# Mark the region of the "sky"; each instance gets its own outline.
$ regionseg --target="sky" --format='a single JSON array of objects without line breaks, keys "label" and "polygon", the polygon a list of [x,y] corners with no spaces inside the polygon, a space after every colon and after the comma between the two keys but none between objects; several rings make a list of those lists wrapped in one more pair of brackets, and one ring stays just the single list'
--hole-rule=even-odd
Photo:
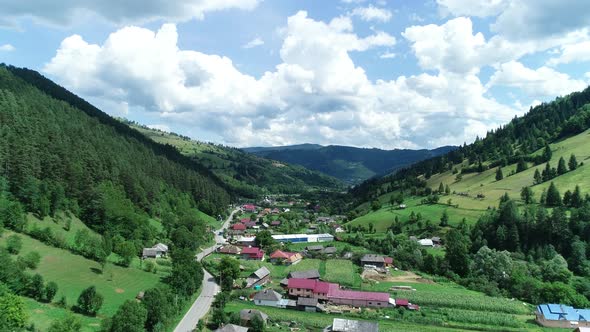
[{"label": "sky", "polygon": [[123,117],[151,127],[186,135],[199,140],[240,147],[310,143],[385,148],[430,148],[468,143],[529,110],[531,106],[586,88],[590,81],[590,1],[554,0],[223,0],[53,0],[0,0],[0,62],[34,69],[89,101],[112,116]]}]

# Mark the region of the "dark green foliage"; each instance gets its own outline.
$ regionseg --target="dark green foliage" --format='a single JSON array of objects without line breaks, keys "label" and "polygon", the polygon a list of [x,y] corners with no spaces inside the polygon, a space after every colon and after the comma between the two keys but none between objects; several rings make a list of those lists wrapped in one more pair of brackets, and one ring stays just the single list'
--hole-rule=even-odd
[{"label": "dark green foliage", "polygon": [[373,200],[372,204],[371,202],[371,207],[373,211],[375,211],[379,210],[382,206],[381,202],[378,200]]},{"label": "dark green foliage", "polygon": [[203,275],[202,264],[194,259],[194,251],[190,249],[177,248],[172,250],[172,270],[168,278],[169,283],[175,293],[182,296],[189,296],[195,293],[202,283]]},{"label": "dark green foliage", "polygon": [[561,196],[558,190],[552,181],[547,191],[546,199],[545,201],[545,205],[552,207],[560,206],[562,205],[562,201]]},{"label": "dark green foliage", "polygon": [[133,258],[137,256],[137,254],[135,246],[131,242],[127,241],[124,241],[119,247],[117,251],[117,252],[121,257],[120,264],[127,267],[129,266]]},{"label": "dark green foliage", "polygon": [[551,159],[552,155],[552,152],[550,147],[549,144],[546,143],[544,148],[543,155],[543,160],[547,162]]},{"label": "dark green foliage", "polygon": [[102,295],[96,292],[95,286],[91,286],[82,291],[77,301],[77,305],[75,308],[75,310],[83,314],[91,316],[95,316],[100,309],[103,303],[104,299]]},{"label": "dark green foliage", "polygon": [[578,163],[575,155],[573,154],[571,154],[568,164],[570,172],[578,168]]},{"label": "dark green foliage", "polygon": [[4,285],[0,284],[0,331],[22,331],[26,324],[28,317],[25,305],[22,299],[9,291]]},{"label": "dark green foliage", "polygon": [[44,300],[47,302],[51,302],[55,296],[58,290],[58,286],[55,282],[51,281],[52,282],[48,282],[44,290]]},{"label": "dark green foliage", "polygon": [[147,318],[145,324],[145,328],[149,331],[155,331],[155,328],[158,324],[164,326],[168,324],[174,316],[176,311],[174,294],[167,288],[160,287],[147,290],[144,295],[142,303],[147,310]]},{"label": "dark green foliage", "polygon": [[119,308],[113,317],[104,324],[107,326],[103,326],[103,332],[140,332],[145,331],[144,327],[147,317],[147,312],[146,308],[135,300],[126,300]]},{"label": "dark green foliage", "polygon": [[524,187],[521,189],[521,193],[520,195],[525,204],[529,204],[533,203],[534,195],[534,194],[531,188],[529,187]]},{"label": "dark green foliage", "polygon": [[504,178],[503,173],[501,167],[498,167],[496,173],[495,177],[496,181],[499,181],[503,179]]},{"label": "dark green foliage", "polygon": [[19,257],[20,260],[27,268],[32,269],[36,269],[39,263],[40,263],[41,257],[39,253],[35,251],[32,251],[21,257]]},{"label": "dark green foliage", "polygon": [[447,211],[448,210],[444,210],[440,220],[440,224],[438,224],[442,227],[444,227],[448,226],[449,218]]},{"label": "dark green foliage", "polygon": [[261,317],[258,315],[254,315],[250,321],[250,330],[254,332],[264,332],[265,330],[265,324]]},{"label": "dark green foliage", "polygon": [[14,234],[10,236],[9,236],[6,241],[6,248],[8,252],[15,255],[19,254],[19,253],[22,248],[22,240],[19,235]]},{"label": "dark green foliage", "polygon": [[264,248],[266,248],[274,245],[276,242],[273,237],[272,239],[272,234],[269,230],[264,230],[259,232],[256,235],[255,242],[257,246]]},{"label": "dark green foliage", "polygon": [[[147,222],[147,216],[157,216],[166,212],[173,212],[181,205],[189,205],[184,210],[197,208],[212,215],[222,214],[231,199],[221,181],[199,164],[182,155],[172,147],[155,143],[137,131],[114,119],[33,71],[1,66],[0,71],[0,121],[3,125],[0,142],[0,176],[6,178],[10,204],[0,203],[0,212],[3,216],[4,226],[21,232],[24,226],[23,212],[30,211],[41,217],[54,214],[59,210],[70,210],[92,228],[101,233],[120,234],[127,239],[152,242],[157,234]],[[100,261],[106,252],[93,253],[98,246],[76,248],[86,256]]]},{"label": "dark green foliage", "polygon": [[516,171],[518,173],[523,171],[529,168],[525,160],[521,156],[518,161]]},{"label": "dark green foliage", "polygon": [[446,246],[445,259],[451,270],[460,276],[466,276],[469,271],[469,246],[470,248],[469,238],[463,235],[459,230],[453,229],[448,232],[445,242]]},{"label": "dark green foliage", "polygon": [[30,280],[27,286],[26,293],[26,295],[37,300],[41,300],[43,298],[44,292],[44,282],[43,277],[39,274],[35,274]]},{"label": "dark green foliage", "polygon": [[223,291],[232,291],[233,287],[234,280],[238,278],[240,274],[240,265],[239,261],[233,258],[228,256],[224,256],[221,260],[218,265],[218,269],[221,280],[221,286]]},{"label": "dark green foliage", "polygon": [[79,318],[71,314],[64,317],[53,322],[49,328],[47,332],[80,332],[82,328],[82,323]]},{"label": "dark green foliage", "polygon": [[542,178],[541,174],[538,169],[535,169],[534,178],[534,184],[539,184],[543,182],[543,178]]},{"label": "dark green foliage", "polygon": [[566,173],[568,170],[566,164],[566,163],[563,157],[560,157],[559,161],[558,162],[557,173],[558,175],[562,175]]}]

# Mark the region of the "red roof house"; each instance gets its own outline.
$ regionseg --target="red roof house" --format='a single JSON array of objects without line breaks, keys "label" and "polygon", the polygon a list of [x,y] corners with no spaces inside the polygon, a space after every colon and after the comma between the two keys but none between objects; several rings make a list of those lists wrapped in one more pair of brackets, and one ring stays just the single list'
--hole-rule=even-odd
[{"label": "red roof house", "polygon": [[264,259],[264,251],[257,247],[248,247],[242,249],[241,255],[243,259],[260,260]]},{"label": "red roof house", "polygon": [[338,284],[325,282],[312,279],[300,279],[290,278],[287,286],[290,296],[297,297],[311,297],[323,300],[327,300],[335,304],[341,304],[359,307],[389,307],[389,294],[382,292],[372,292],[341,290]]},{"label": "red roof house", "polygon": [[278,220],[275,220],[271,222],[271,226],[278,226],[282,223]]},{"label": "red roof house", "polygon": [[277,250],[270,255],[271,261],[275,262],[279,262],[284,264],[289,265],[295,264],[302,260],[302,257],[300,253],[284,252],[280,250]]},{"label": "red roof house", "polygon": [[239,221],[242,223],[246,223],[251,221],[251,219],[249,218],[243,218]]},{"label": "red roof house", "polygon": [[393,266],[393,258],[389,257],[384,257],[384,265],[387,267]]},{"label": "red roof house", "polygon": [[232,230],[237,231],[245,231],[246,229],[246,225],[239,223],[232,225]]},{"label": "red roof house", "polygon": [[247,212],[255,212],[256,210],[256,206],[252,204],[247,204],[243,205],[242,209]]},{"label": "red roof house", "polygon": [[410,304],[409,303],[408,299],[404,299],[398,298],[400,299],[395,299],[395,306],[398,307],[406,307]]}]

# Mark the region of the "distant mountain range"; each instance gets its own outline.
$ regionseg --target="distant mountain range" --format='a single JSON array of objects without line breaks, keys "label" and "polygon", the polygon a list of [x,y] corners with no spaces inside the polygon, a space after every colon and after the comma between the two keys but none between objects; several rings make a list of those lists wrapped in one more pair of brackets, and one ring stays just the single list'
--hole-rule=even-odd
[{"label": "distant mountain range", "polygon": [[339,179],[349,184],[356,184],[375,176],[386,175],[416,162],[441,155],[457,148],[452,146],[445,146],[430,150],[426,149],[416,150],[405,149],[383,150],[375,148],[359,148],[344,146],[323,146],[315,144],[301,144],[296,145],[273,147],[258,147],[242,148],[243,151],[273,160],[300,165],[309,169],[316,170]]}]

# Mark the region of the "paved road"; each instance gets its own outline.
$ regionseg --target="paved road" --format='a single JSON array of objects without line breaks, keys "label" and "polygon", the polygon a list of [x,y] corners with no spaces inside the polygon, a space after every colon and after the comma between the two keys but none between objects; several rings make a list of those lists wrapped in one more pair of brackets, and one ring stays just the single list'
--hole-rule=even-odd
[{"label": "paved road", "polygon": [[[205,270],[204,275],[201,293],[174,330],[174,332],[185,332],[192,331],[196,326],[199,320],[200,319],[207,314],[212,304],[215,295],[220,291],[220,287],[216,283],[213,276]],[[220,246],[216,243],[225,243],[225,237],[218,235],[219,232],[228,227],[234,215],[239,209],[235,209],[230,215],[219,230],[215,231],[215,238],[216,244],[211,247],[205,249],[197,255],[197,260],[201,260],[208,255],[216,250]]]}]

